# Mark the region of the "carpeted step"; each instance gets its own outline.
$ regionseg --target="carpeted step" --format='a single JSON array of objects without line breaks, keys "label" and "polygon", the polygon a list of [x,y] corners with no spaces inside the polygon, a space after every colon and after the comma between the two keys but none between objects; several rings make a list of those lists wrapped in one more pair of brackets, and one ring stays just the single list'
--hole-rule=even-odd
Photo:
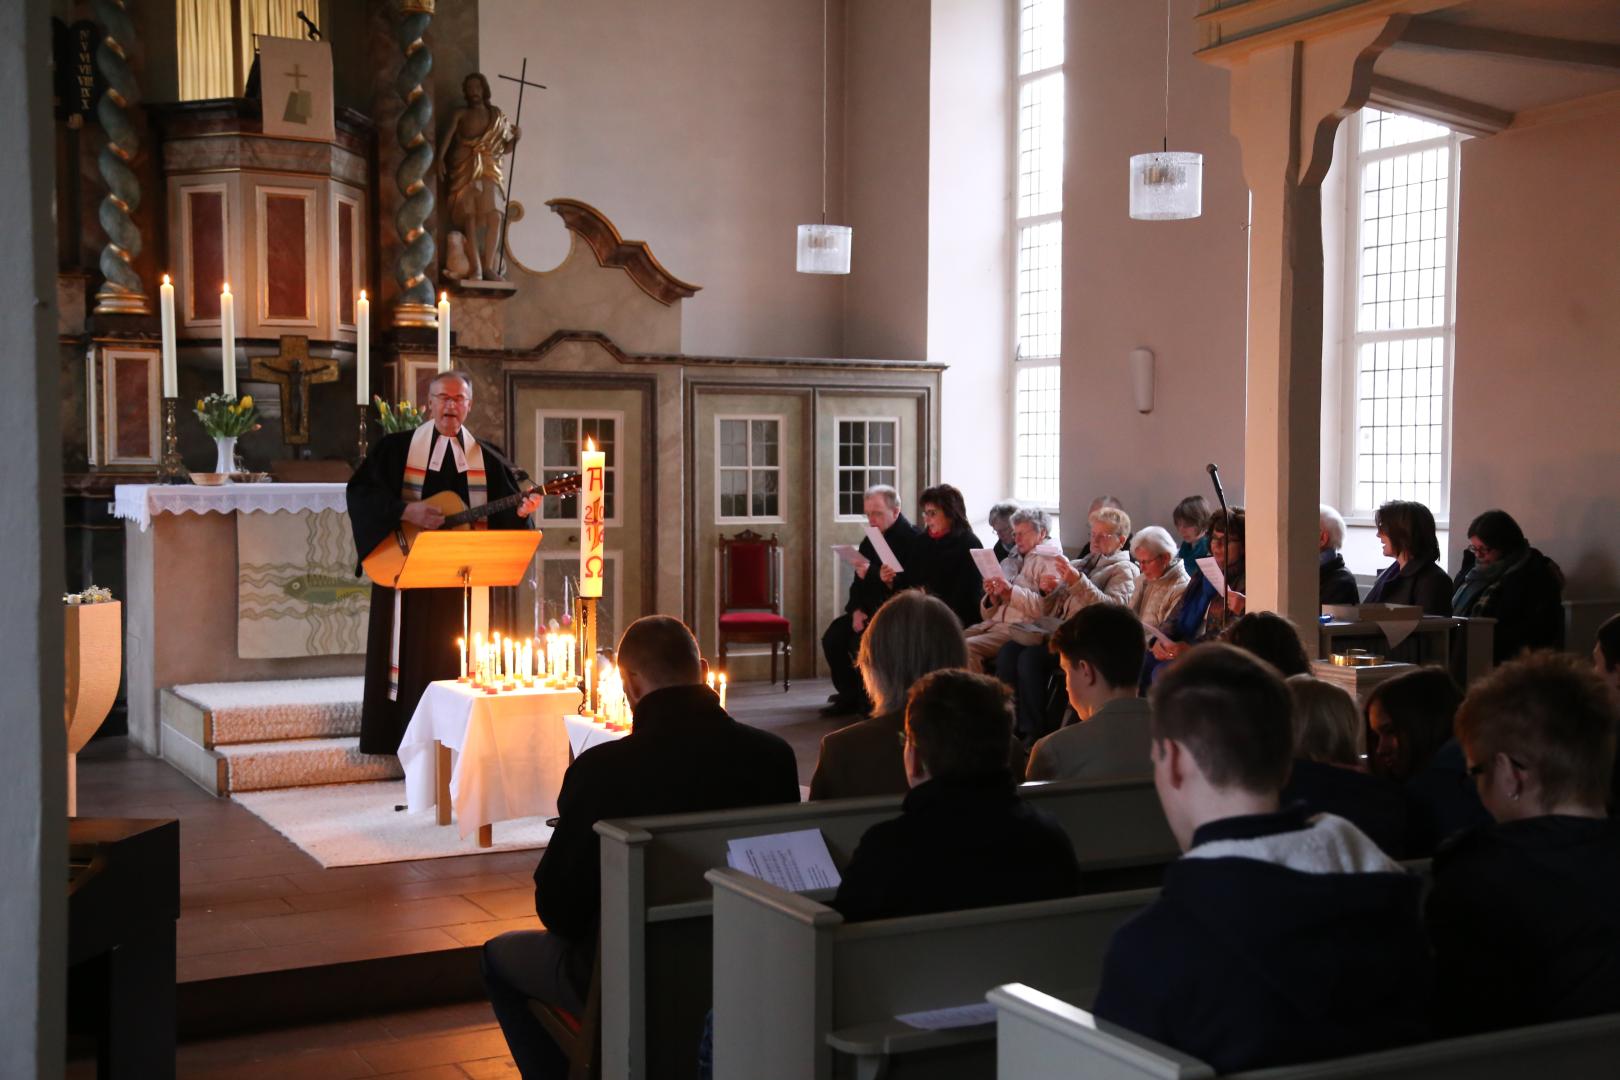
[{"label": "carpeted step", "polygon": [[191,742],[208,749],[222,746],[300,739],[355,736],[359,731],[364,679],[358,677],[185,684],[164,689],[161,696],[161,717],[163,724],[185,735]]},{"label": "carpeted step", "polygon": [[342,783],[402,778],[403,774],[397,758],[391,755],[369,755],[358,752],[358,736],[338,738],[320,738],[237,744],[218,747],[215,751],[222,763],[223,794]]}]

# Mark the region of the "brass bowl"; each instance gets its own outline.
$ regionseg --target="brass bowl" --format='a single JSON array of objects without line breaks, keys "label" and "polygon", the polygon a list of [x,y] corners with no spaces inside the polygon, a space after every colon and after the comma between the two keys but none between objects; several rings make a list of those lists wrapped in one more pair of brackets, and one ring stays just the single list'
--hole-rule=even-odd
[{"label": "brass bowl", "polygon": [[230,475],[225,473],[198,473],[194,472],[190,474],[193,483],[202,486],[221,486],[230,482]]},{"label": "brass bowl", "polygon": [[1363,649],[1351,649],[1343,653],[1335,653],[1331,655],[1331,661],[1334,665],[1344,667],[1359,667],[1374,666],[1385,662],[1383,657]]}]

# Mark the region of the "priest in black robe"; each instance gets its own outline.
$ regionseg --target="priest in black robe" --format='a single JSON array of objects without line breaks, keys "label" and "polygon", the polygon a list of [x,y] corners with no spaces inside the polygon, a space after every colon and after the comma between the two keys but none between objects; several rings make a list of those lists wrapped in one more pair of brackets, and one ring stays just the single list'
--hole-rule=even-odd
[{"label": "priest in black robe", "polygon": [[[373,583],[367,641],[364,696],[359,750],[368,754],[394,754],[429,682],[457,678],[461,668],[454,642],[463,635],[463,591],[459,589],[402,589],[397,697],[389,699],[396,590]],[[467,453],[475,439],[463,426],[472,402],[471,380],[459,372],[441,374],[431,385],[428,412],[433,431],[428,449],[433,467],[426,468],[419,501],[406,501],[404,490],[407,459],[415,432],[396,432],[376,442],[346,487],[347,506],[357,551],[363,560],[404,521],[430,529],[440,526],[444,515],[424,501],[433,495],[450,490],[469,503]],[[483,460],[488,503],[518,493],[520,484],[499,450],[484,442]],[[542,498],[536,492],[513,509],[496,512],[488,517],[488,528],[517,529],[529,527],[525,519],[537,509]],[[442,452],[438,444],[447,438],[457,445]]]}]

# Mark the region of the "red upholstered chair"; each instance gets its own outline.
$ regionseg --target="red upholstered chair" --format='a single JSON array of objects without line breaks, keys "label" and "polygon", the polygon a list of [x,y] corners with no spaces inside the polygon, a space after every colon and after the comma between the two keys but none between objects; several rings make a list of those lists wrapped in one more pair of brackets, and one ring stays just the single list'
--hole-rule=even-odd
[{"label": "red upholstered chair", "polygon": [[789,620],[781,614],[779,562],[779,541],[774,532],[768,539],[749,529],[733,537],[721,537],[721,556],[718,653],[721,668],[725,669],[729,644],[735,643],[767,643],[771,645],[771,682],[775,682],[778,645],[782,648],[784,693],[789,689],[791,654],[791,629]]}]

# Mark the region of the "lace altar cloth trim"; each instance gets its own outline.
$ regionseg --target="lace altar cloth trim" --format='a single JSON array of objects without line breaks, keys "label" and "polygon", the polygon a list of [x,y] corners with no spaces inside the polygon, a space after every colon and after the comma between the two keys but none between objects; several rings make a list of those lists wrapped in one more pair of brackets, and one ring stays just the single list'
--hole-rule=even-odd
[{"label": "lace altar cloth trim", "polygon": [[148,528],[152,516],[164,513],[178,514],[325,511],[346,512],[345,485],[334,483],[246,483],[210,487],[194,485],[120,485],[114,488],[113,516],[137,523],[142,532]]}]

